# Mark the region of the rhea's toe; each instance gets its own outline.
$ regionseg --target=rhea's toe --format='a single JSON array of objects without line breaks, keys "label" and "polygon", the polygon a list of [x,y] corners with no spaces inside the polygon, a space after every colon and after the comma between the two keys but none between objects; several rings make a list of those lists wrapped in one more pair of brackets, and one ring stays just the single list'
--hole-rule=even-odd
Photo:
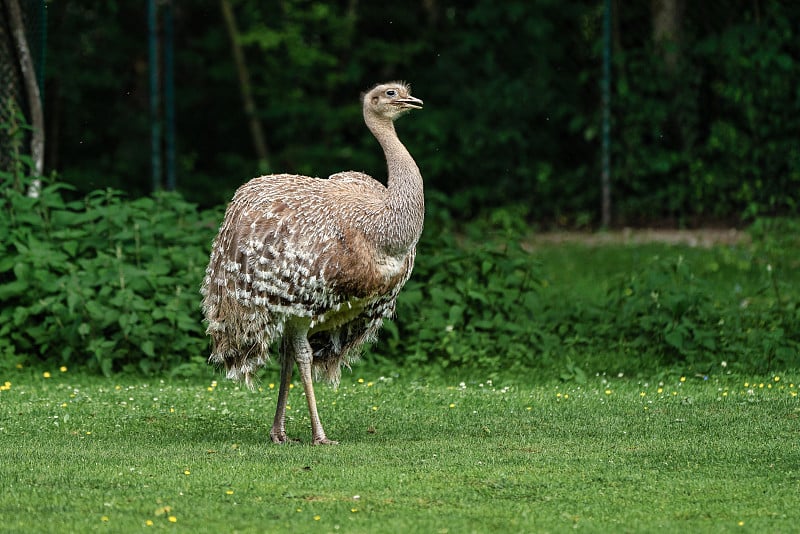
[{"label": "rhea's toe", "polygon": [[272,430],[270,433],[270,437],[273,443],[279,444],[283,444],[287,443],[291,441],[286,435],[285,431]]}]

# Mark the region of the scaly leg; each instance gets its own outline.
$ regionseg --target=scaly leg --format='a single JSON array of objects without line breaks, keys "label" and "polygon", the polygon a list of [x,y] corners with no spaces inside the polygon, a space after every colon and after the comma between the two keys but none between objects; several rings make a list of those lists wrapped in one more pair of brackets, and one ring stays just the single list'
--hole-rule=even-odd
[{"label": "scaly leg", "polygon": [[289,340],[283,340],[281,348],[281,379],[278,399],[276,411],[272,427],[270,432],[270,436],[273,442],[282,444],[293,440],[288,440],[285,431],[285,415],[294,363],[294,355],[291,351]]},{"label": "scaly leg", "polygon": [[307,338],[308,330],[306,327],[301,329],[292,329],[291,334],[290,342],[293,346],[295,359],[297,363],[307,400],[312,430],[312,444],[317,445],[323,444],[330,445],[338,444],[338,442],[328,439],[325,434],[318,414],[314,390],[312,380],[312,371],[313,353]]}]

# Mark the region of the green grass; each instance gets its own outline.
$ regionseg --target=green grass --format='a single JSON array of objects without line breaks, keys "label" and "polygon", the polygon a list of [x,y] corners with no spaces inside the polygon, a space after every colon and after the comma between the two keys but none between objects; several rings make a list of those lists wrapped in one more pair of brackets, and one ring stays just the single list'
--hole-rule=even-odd
[{"label": "green grass", "polygon": [[592,532],[736,532],[790,531],[800,524],[800,436],[797,374],[748,378],[721,373],[711,378],[670,376],[661,383],[616,376],[590,376],[585,383],[544,381],[416,380],[408,376],[379,377],[357,367],[338,390],[318,386],[320,411],[329,436],[342,442],[337,447],[311,447],[307,411],[298,386],[291,392],[288,431],[305,442],[278,447],[267,440],[277,392],[265,381],[260,392],[250,392],[224,380],[152,381],[131,378],[99,379],[53,371],[50,379],[32,372],[7,372],[0,394],[1,530],[11,532],[145,532],[165,529],[198,532],[559,532],[575,529]]}]

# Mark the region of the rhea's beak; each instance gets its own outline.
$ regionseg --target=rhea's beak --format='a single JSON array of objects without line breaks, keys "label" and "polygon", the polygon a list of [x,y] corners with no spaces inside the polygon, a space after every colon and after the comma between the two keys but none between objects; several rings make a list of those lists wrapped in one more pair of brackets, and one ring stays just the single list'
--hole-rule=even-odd
[{"label": "rhea's beak", "polygon": [[407,108],[412,109],[423,109],[423,101],[417,98],[410,96],[398,99],[395,102]]}]

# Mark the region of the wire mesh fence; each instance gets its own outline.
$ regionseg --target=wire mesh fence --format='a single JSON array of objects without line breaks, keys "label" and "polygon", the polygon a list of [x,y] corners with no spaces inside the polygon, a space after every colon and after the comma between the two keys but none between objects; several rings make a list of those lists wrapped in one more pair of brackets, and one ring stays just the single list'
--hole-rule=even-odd
[{"label": "wire mesh fence", "polygon": [[[355,165],[374,174],[383,170],[380,156],[353,125],[351,109],[333,113],[330,106],[382,76],[408,77],[433,104],[407,127],[416,157],[425,162],[427,185],[454,198],[464,192],[461,213],[514,202],[527,203],[527,219],[568,226],[675,224],[731,221],[742,215],[797,213],[800,208],[800,151],[795,137],[800,128],[800,3],[775,0],[737,0],[624,2],[620,0],[512,0],[498,4],[492,0],[410,2],[402,17],[361,2],[328,1],[316,12],[299,0],[282,2],[237,1],[241,50],[251,69],[252,109],[241,110],[231,52],[217,0],[175,5],[175,174],[192,177],[181,190],[204,206],[222,202],[244,177],[260,171],[246,120],[262,120],[274,170],[324,174]],[[158,114],[149,114],[151,66],[168,62],[148,57],[145,3],[50,2],[52,54],[48,84],[49,164],[83,193],[99,186],[115,186],[137,195],[152,190],[150,157],[166,143],[146,144]],[[27,40],[41,86],[46,37],[43,0],[0,0],[0,125],[13,122],[12,101],[30,124],[30,107],[7,14],[11,1],[21,6]],[[0,128],[0,169],[8,160],[8,128]],[[611,77],[606,86],[608,130],[602,127],[604,65]],[[452,87],[468,87],[453,101]],[[609,189],[601,194],[601,175],[605,174]],[[31,139],[16,140],[26,153]],[[153,0],[162,11],[171,4]]]}]

